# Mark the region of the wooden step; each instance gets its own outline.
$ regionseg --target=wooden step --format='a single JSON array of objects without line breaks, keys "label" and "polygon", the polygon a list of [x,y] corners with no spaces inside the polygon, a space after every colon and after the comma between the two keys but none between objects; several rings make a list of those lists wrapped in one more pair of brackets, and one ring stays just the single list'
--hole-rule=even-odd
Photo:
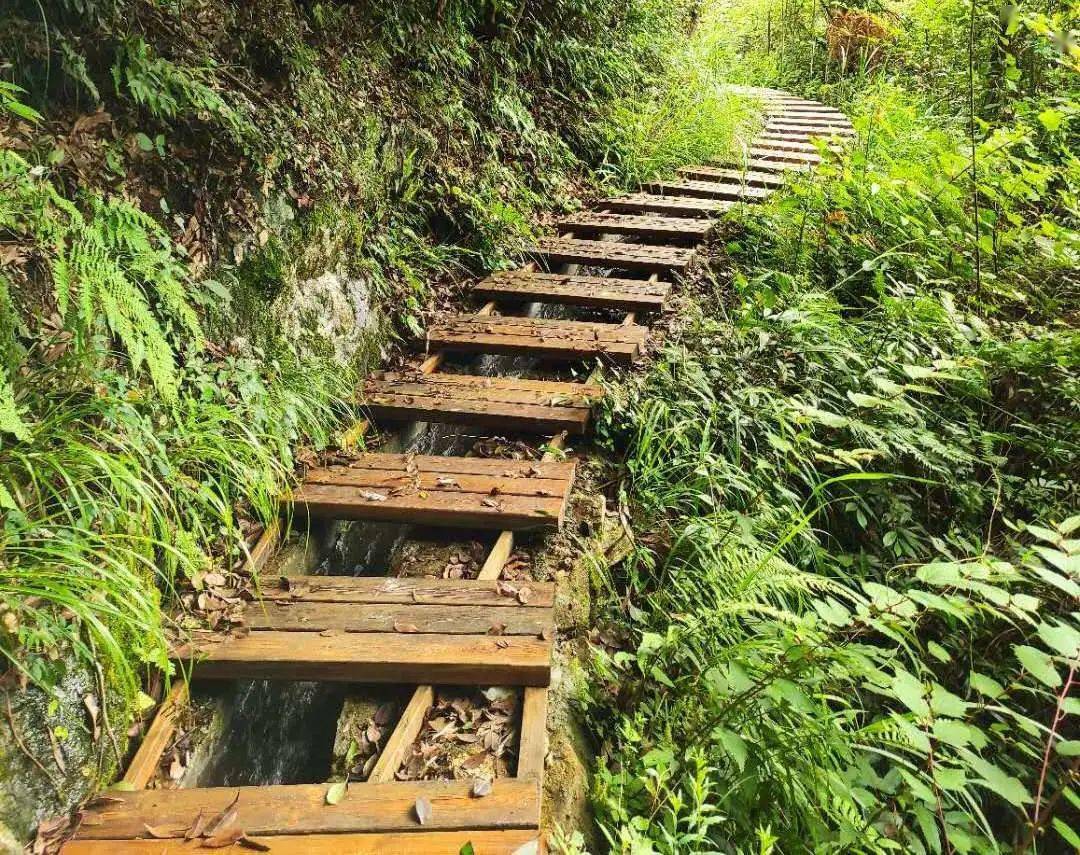
[{"label": "wooden step", "polygon": [[759,159],[784,161],[795,163],[817,164],[822,161],[822,156],[816,152],[791,151],[762,145],[757,145],[748,152],[752,158]]},{"label": "wooden step", "polygon": [[695,180],[677,180],[650,185],[649,189],[656,193],[726,200],[762,200],[770,194],[770,189],[745,185],[739,183]]},{"label": "wooden step", "polygon": [[474,288],[474,292],[484,298],[501,301],[538,302],[627,311],[662,311],[673,287],[668,282],[578,275],[551,274],[517,270],[496,273],[482,281]]},{"label": "wooden step", "polygon": [[563,431],[576,435],[585,433],[590,417],[592,404],[602,395],[601,387],[584,384],[436,373],[415,374],[385,373],[369,379],[363,389],[362,404],[376,421],[416,421],[467,424],[499,431],[545,433],[551,434]]},{"label": "wooden step", "polygon": [[604,202],[605,207],[616,211],[637,212],[650,212],[687,217],[713,217],[731,208],[735,203],[729,200],[707,199],[697,197],[640,193],[635,193],[609,199]]},{"label": "wooden step", "polygon": [[797,171],[795,172],[807,171],[811,168],[811,164],[793,162],[767,158],[757,157],[752,157],[745,162],[745,166],[749,170],[764,171],[771,171],[775,173],[781,173],[789,171]]},{"label": "wooden step", "polygon": [[[756,137],[754,143],[755,147],[761,147],[779,150],[812,153],[819,153],[818,145],[802,139],[792,138],[786,135],[764,133]],[[827,150],[836,151],[841,151],[843,147],[836,145],[830,145]]]},{"label": "wooden step", "polygon": [[[501,831],[479,830],[379,833],[250,835],[247,839],[265,847],[274,855],[394,855],[401,852],[410,855],[452,855],[464,851],[472,851],[480,855],[513,855],[539,840],[539,829],[515,829]],[[64,845],[61,851],[67,855],[208,855],[252,855],[252,846],[239,843],[212,849],[199,848],[182,838],[162,840],[147,838],[142,839],[110,840],[76,839]],[[364,784],[351,784],[350,792],[355,788],[368,786]],[[530,851],[539,853],[544,850],[538,846]]]},{"label": "wooden step", "polygon": [[766,128],[778,127],[800,129],[811,129],[821,131],[829,130],[846,131],[853,131],[853,127],[850,122],[843,120],[807,119],[791,116],[773,117],[766,123]]},{"label": "wooden step", "polygon": [[473,315],[456,317],[433,323],[427,332],[428,349],[478,353],[489,353],[551,359],[585,359],[602,356],[624,364],[630,363],[641,352],[647,337],[647,330],[641,326],[533,318]]},{"label": "wooden step", "polygon": [[561,524],[574,473],[574,462],[523,462],[464,457],[367,453],[345,466],[332,466],[309,471],[301,486],[292,494],[294,511],[314,517],[440,526],[513,530],[555,528]]},{"label": "wooden step", "polygon": [[773,188],[782,186],[785,179],[781,176],[768,172],[745,171],[737,168],[700,165],[682,167],[677,171],[688,179],[699,181],[717,181],[743,183],[753,186]]},{"label": "wooden step", "polygon": [[650,215],[628,215],[613,213],[582,212],[560,220],[558,226],[560,230],[571,231],[575,233],[602,233],[626,235],[648,238],[667,238],[700,239],[704,237],[711,227],[709,221],[693,218]]},{"label": "wooden step", "polygon": [[823,118],[833,120],[847,120],[847,116],[842,111],[822,106],[804,106],[794,105],[792,106],[775,107],[766,109],[766,114],[770,116],[818,118]]},{"label": "wooden step", "polygon": [[816,139],[831,141],[835,144],[841,144],[835,140],[841,139],[845,140],[853,134],[847,133],[841,133],[823,130],[815,130],[807,128],[783,130],[771,126],[765,128],[757,139],[766,138],[779,139],[798,142],[806,142]]},{"label": "wooden step", "polygon": [[550,264],[579,264],[598,267],[657,272],[683,271],[693,259],[693,250],[668,246],[656,246],[643,244],[569,238],[548,238],[539,240],[533,252]]},{"label": "wooden step", "polygon": [[[307,852],[339,851],[319,848],[302,835],[350,835],[404,833],[410,842],[418,832],[506,831],[510,830],[535,831],[539,824],[540,801],[539,781],[500,777],[492,783],[491,792],[482,798],[472,796],[472,781],[430,781],[351,784],[338,804],[326,804],[327,784],[319,784],[110,791],[102,804],[87,809],[74,841],[65,846],[65,853],[127,852],[202,851],[194,842],[185,844],[184,837],[200,815],[209,823],[233,806],[235,817],[227,829],[237,828],[256,839],[264,838],[276,853],[284,843],[286,836],[308,844]],[[127,841],[149,837],[153,848],[125,850],[88,847],[91,841]],[[420,797],[428,800],[432,813],[421,828],[414,807]],[[373,850],[383,852],[425,850],[409,848]],[[349,852],[374,851],[369,849],[345,849]]]},{"label": "wooden step", "polygon": [[[299,577],[268,585],[261,599],[243,605],[243,634],[217,633],[198,637],[173,651],[174,660],[195,660],[195,675],[201,679],[274,679],[370,682],[453,683],[489,685],[546,685],[549,679],[551,639],[554,631],[553,611],[554,585],[532,581],[508,588],[492,581],[416,579],[407,587],[411,600],[394,601],[404,588],[396,584],[402,580],[337,577],[329,588],[322,587],[331,577]],[[379,587],[386,588],[388,602],[379,602]]]}]

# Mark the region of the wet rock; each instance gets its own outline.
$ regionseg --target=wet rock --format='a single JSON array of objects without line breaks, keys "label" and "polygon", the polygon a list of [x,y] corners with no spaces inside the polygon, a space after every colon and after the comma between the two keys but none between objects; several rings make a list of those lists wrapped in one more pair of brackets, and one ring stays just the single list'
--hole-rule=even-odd
[{"label": "wet rock", "polygon": [[[101,784],[114,779],[127,746],[126,732],[134,719],[131,710],[115,695],[104,705],[100,705],[97,675],[71,661],[52,693],[33,686],[0,689],[0,798],[0,851],[19,851],[18,843],[31,839],[39,821],[70,810],[90,796]],[[98,715],[97,734],[84,698],[93,696],[93,705],[105,707]],[[113,736],[106,732],[104,716],[107,715]]]},{"label": "wet rock", "polygon": [[380,322],[372,306],[370,283],[363,279],[351,277],[340,271],[329,270],[316,277],[299,281],[276,299],[275,308],[283,336],[304,350],[323,355],[330,355],[343,364],[355,363],[358,359],[367,362],[378,355],[382,337],[379,333]]}]

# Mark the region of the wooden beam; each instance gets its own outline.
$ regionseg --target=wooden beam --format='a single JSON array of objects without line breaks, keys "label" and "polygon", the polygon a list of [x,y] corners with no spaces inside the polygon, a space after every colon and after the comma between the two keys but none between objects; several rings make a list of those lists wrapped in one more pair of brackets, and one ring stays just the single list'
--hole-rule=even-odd
[{"label": "wooden beam", "polygon": [[[477,855],[512,855],[531,843],[536,842],[538,855],[546,850],[539,838],[538,828],[495,831],[468,830],[436,832],[419,831],[415,832],[252,836],[248,839],[268,848],[273,855],[396,855],[403,853],[410,855],[457,855],[467,843]],[[136,839],[132,840],[77,840],[66,843],[61,851],[66,855],[189,855],[193,853],[221,855],[252,855],[252,846],[239,843],[209,850],[183,840]]]},{"label": "wooden beam", "polygon": [[368,778],[368,783],[381,783],[394,781],[396,772],[400,767],[410,746],[414,743],[422,728],[428,711],[434,703],[434,688],[430,685],[421,685],[416,688],[410,700],[380,755]]},{"label": "wooden beam", "polygon": [[143,789],[155,776],[162,756],[176,729],[178,717],[188,702],[188,683],[179,679],[174,681],[168,694],[157,708],[151,725],[123,777],[121,782],[135,789]]},{"label": "wooden beam", "polygon": [[502,685],[547,685],[550,674],[550,642],[531,636],[485,636],[407,633],[340,633],[255,631],[245,636],[185,646],[173,653],[176,659],[196,658],[195,672],[200,679],[271,679],[384,683]]},{"label": "wooden beam", "polygon": [[[539,824],[539,788],[537,782],[503,778],[494,780],[491,793],[482,799],[471,796],[471,781],[437,781],[351,784],[341,801],[333,805],[326,804],[327,784],[177,789],[173,790],[109,791],[110,801],[88,810],[76,836],[80,839],[116,840],[146,837],[148,824],[161,839],[182,839],[201,812],[205,817],[217,816],[234,804],[236,816],[232,825],[254,836],[349,833],[366,832],[409,832],[468,829],[536,829]],[[416,799],[427,798],[432,810],[429,821],[421,828],[415,813]]]},{"label": "wooden beam", "polygon": [[547,742],[547,713],[548,705],[547,690],[543,688],[527,687],[524,691],[521,728],[516,777],[520,779],[542,779]]}]

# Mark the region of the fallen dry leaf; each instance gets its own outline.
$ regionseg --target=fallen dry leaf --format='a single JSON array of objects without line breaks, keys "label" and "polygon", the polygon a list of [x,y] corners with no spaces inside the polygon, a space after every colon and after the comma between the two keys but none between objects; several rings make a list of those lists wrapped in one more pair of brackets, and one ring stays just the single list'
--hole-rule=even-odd
[{"label": "fallen dry leaf", "polygon": [[200,841],[200,846],[213,849],[222,848],[236,844],[246,836],[242,829],[236,828],[205,838]]},{"label": "fallen dry leaf", "polygon": [[394,626],[395,631],[399,633],[405,633],[409,634],[418,633],[419,629],[415,624],[395,621]]},{"label": "fallen dry leaf", "polygon": [[492,791],[492,783],[488,780],[483,778],[479,778],[474,781],[471,791],[472,797],[481,798],[488,796]]},{"label": "fallen dry leaf", "polygon": [[238,790],[233,801],[212,821],[208,825],[204,833],[209,837],[217,836],[236,819],[238,811],[237,805],[240,795]]},{"label": "fallen dry leaf", "polygon": [[200,837],[202,837],[207,824],[207,818],[204,810],[200,810],[195,820],[184,835],[184,840],[191,840]]},{"label": "fallen dry leaf", "polygon": [[425,797],[421,796],[417,798],[414,807],[417,820],[422,827],[432,820],[433,812],[431,802]]}]

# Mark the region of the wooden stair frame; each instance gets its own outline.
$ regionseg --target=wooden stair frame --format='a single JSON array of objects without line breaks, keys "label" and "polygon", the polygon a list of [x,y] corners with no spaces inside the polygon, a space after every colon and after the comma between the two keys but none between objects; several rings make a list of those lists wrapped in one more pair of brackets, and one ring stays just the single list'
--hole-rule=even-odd
[{"label": "wooden stair frame", "polygon": [[[472,799],[469,781],[394,781],[395,776],[434,701],[434,686],[425,682],[416,687],[366,782],[350,784],[342,802],[328,806],[325,784],[153,791],[145,789],[174,730],[178,709],[186,699],[187,685],[177,682],[166,696],[123,779],[128,789],[90,808],[76,839],[67,843],[63,851],[77,855],[103,855],[114,852],[143,854],[192,851],[182,838],[200,811],[217,813],[236,803],[238,823],[256,842],[271,846],[277,855],[297,855],[313,851],[359,855],[398,851],[417,853],[456,852],[469,841],[479,853],[513,852],[538,840],[546,738],[547,692],[541,685],[523,687],[517,774],[495,780],[490,796]],[[515,530],[505,529],[499,533],[476,579],[494,585],[514,548]],[[281,527],[275,524],[266,529],[247,560],[247,571],[258,575],[280,539]],[[781,108],[772,117],[817,115],[821,106],[771,92],[763,96]],[[370,618],[330,609],[319,613],[331,632],[352,628],[357,635],[373,628],[358,624]],[[414,580],[387,580],[406,609],[416,602],[410,588],[422,584]],[[555,462],[568,434],[564,431],[552,437],[540,464]],[[801,165],[750,159],[751,167],[766,175]],[[423,360],[418,369],[422,375],[436,372],[448,353],[442,349]],[[293,585],[340,587],[342,577],[309,577]],[[433,805],[432,818],[421,827],[415,812],[418,797]],[[704,216],[727,208],[688,204],[689,216]],[[254,634],[280,629],[272,620],[255,618]],[[267,601],[272,603],[291,592],[269,591]],[[476,315],[491,315],[496,304],[490,300]],[[349,435],[361,436],[368,424],[361,421]],[[147,817],[155,819],[153,839],[148,838]],[[622,325],[634,325],[637,316],[630,311]],[[523,633],[536,626],[527,623],[514,626]],[[392,611],[380,620],[410,615]],[[245,852],[241,847],[227,847],[222,852]],[[654,273],[647,282],[655,285],[660,278]],[[773,186],[768,178],[760,177],[763,186]]]}]

